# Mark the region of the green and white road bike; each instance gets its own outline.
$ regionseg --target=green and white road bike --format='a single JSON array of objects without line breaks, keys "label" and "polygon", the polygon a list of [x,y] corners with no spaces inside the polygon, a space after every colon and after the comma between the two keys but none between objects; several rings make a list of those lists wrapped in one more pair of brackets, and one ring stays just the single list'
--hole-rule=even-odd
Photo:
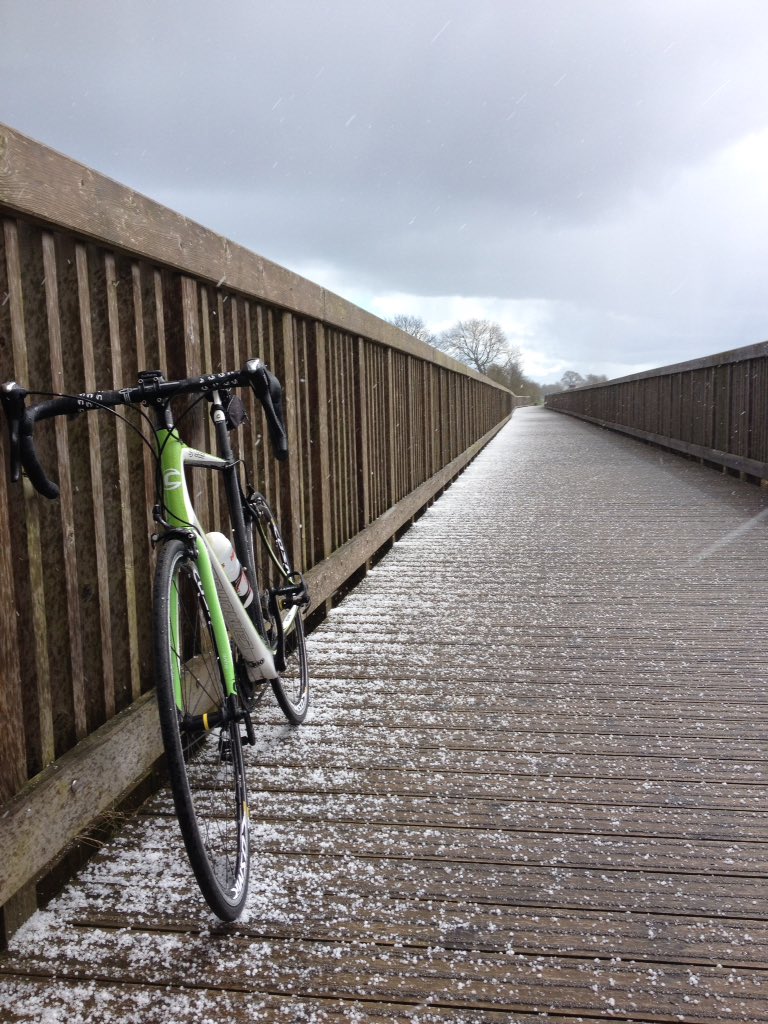
[{"label": "green and white road bike", "polygon": [[[54,395],[37,405],[27,406],[28,391],[14,382],[0,386],[0,398],[9,424],[11,477],[18,481],[22,468],[40,494],[55,499],[59,488],[49,480],[37,457],[34,442],[34,424],[50,417],[142,405],[150,409],[157,471],[157,501],[153,513],[159,528],[153,540],[157,553],[153,605],[154,662],[160,722],[175,807],[190,862],[202,892],[215,914],[230,921],[240,914],[247,895],[250,863],[248,802],[242,744],[256,744],[251,715],[269,684],[289,722],[298,726],[308,713],[309,685],[302,612],[310,602],[302,575],[293,569],[277,524],[263,496],[242,484],[229,433],[245,421],[245,408],[233,389],[250,385],[265,410],[274,456],[282,461],[288,454],[280,383],[256,358],[241,370],[168,382],[158,371],[141,372],[136,387],[78,395]],[[190,447],[181,440],[171,408],[172,399],[185,395],[208,401],[216,439],[216,455]],[[206,532],[193,509],[187,475],[201,471],[220,474],[229,519],[220,532]]]}]

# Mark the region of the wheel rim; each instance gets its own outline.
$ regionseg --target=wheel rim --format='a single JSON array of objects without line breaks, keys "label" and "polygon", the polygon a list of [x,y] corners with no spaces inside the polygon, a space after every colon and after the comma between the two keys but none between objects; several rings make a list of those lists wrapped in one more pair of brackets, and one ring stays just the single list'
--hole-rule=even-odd
[{"label": "wheel rim", "polygon": [[285,695],[297,713],[304,713],[308,696],[306,646],[302,619],[298,609],[291,609],[296,613],[287,629],[285,636],[285,668],[280,674],[281,687]]},{"label": "wheel rim", "polygon": [[[285,640],[285,667],[272,685],[278,701],[289,719],[297,723],[303,719],[307,711],[309,699],[309,689],[305,638],[301,609],[295,606],[280,610]],[[255,533],[250,540],[260,578],[267,587],[264,597],[263,616],[267,625],[273,654],[277,651],[277,631],[271,621],[267,597],[270,588],[284,587],[292,572],[286,549],[276,522],[263,496],[258,495],[251,506],[254,517]],[[255,543],[255,534],[260,537],[261,545]]]},{"label": "wheel rim", "polygon": [[225,898],[234,904],[240,901],[247,881],[248,815],[239,727],[236,721],[204,731],[199,726],[191,728],[184,723],[229,710],[209,615],[196,567],[189,559],[183,558],[177,562],[172,578],[170,599],[171,623],[169,650],[174,688],[179,738],[189,804],[186,814],[197,834],[205,863],[194,863],[200,854],[187,846],[196,872],[210,873],[212,882]]}]

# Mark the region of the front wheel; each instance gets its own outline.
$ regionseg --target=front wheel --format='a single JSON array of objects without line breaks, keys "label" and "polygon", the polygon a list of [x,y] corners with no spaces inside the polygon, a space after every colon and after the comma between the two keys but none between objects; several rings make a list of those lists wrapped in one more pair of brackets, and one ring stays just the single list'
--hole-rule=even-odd
[{"label": "front wheel", "polygon": [[309,680],[305,636],[302,614],[302,604],[295,601],[290,595],[280,594],[280,590],[289,590],[296,579],[277,523],[264,497],[253,492],[248,499],[249,517],[254,527],[251,531],[252,550],[258,578],[267,585],[262,594],[262,609],[267,639],[274,655],[280,650],[280,633],[284,641],[284,666],[279,669],[279,676],[270,682],[277,701],[288,721],[295,725],[301,724],[306,717],[309,705]]},{"label": "front wheel", "polygon": [[196,563],[188,545],[178,537],[163,541],[157,563],[154,590],[154,633],[156,680],[160,721],[176,812],[191,865],[205,900],[220,918],[229,921],[238,918],[247,896],[249,868],[248,810],[237,698],[227,694],[208,606]]}]

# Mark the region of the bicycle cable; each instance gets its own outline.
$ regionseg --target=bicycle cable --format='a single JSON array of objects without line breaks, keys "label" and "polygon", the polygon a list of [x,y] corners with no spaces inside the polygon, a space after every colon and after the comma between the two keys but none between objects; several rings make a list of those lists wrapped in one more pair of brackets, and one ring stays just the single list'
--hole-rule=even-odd
[{"label": "bicycle cable", "polygon": [[[171,436],[170,430],[162,443],[157,442],[155,427],[149,415],[137,404],[131,403],[130,408],[135,409],[141,418],[149,427],[152,432],[154,443],[148,439],[140,428],[113,406],[99,402],[93,395],[88,395],[88,401],[90,406],[109,413],[117,420],[123,423],[134,432],[148,449],[155,463],[156,506],[159,507],[163,516],[168,510],[162,498],[163,493],[162,476],[162,453]],[[29,390],[26,395],[41,398],[63,398],[76,400],[82,396],[60,392]],[[207,393],[201,393],[182,411],[173,427],[175,431],[179,424],[201,401],[207,397]],[[180,521],[182,526],[193,528],[193,523]],[[78,416],[79,412],[67,416]]]}]

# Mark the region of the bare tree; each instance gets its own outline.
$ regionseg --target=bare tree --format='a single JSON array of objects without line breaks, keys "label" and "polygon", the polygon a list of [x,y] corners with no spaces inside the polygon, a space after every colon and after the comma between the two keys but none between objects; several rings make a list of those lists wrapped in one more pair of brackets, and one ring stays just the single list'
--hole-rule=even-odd
[{"label": "bare tree", "polygon": [[573,370],[568,370],[562,376],[559,383],[562,390],[570,389],[583,386],[586,383],[581,374]]},{"label": "bare tree", "polygon": [[502,366],[507,382],[506,386],[516,394],[525,394],[527,388],[530,383],[523,372],[521,355],[518,349],[514,348],[508,350],[506,357],[503,362]]},{"label": "bare tree", "polygon": [[600,375],[590,373],[585,376],[578,372],[573,370],[567,370],[556,384],[546,385],[544,388],[544,394],[550,394],[588,385],[594,385],[608,381],[608,377],[604,374]]},{"label": "bare tree", "polygon": [[515,348],[510,348],[503,359],[492,364],[487,370],[486,376],[508,388],[517,396],[526,396],[537,402],[541,399],[541,386],[526,376],[523,370],[521,353]]},{"label": "bare tree", "polygon": [[437,337],[429,329],[422,318],[418,316],[407,314],[395,314],[388,322],[401,330],[426,343],[434,346],[437,341]]},{"label": "bare tree", "polygon": [[458,322],[442,334],[438,341],[438,347],[464,362],[481,373],[486,373],[491,366],[506,355],[508,348],[507,339],[499,323],[474,318]]}]

